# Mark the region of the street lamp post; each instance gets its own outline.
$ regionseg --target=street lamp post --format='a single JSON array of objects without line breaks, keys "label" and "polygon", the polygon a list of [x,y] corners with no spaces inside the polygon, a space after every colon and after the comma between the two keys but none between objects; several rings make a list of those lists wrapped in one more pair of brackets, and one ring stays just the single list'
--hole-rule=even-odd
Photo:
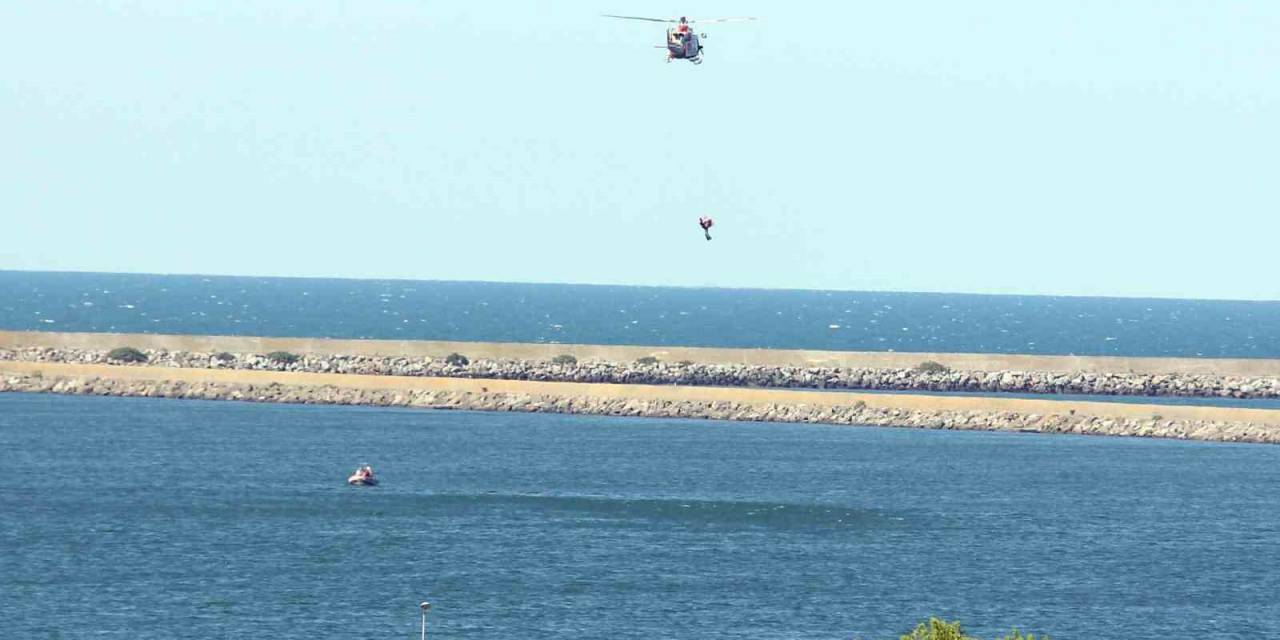
[{"label": "street lamp post", "polygon": [[431,607],[430,602],[423,602],[420,604],[421,614],[421,639],[426,640],[426,621],[427,613]]}]

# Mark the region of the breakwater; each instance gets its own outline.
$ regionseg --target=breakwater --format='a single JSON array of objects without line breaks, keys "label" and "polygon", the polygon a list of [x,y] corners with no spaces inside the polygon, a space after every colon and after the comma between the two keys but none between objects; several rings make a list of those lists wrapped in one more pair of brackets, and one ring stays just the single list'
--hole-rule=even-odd
[{"label": "breakwater", "polygon": [[769,367],[871,369],[911,369],[926,361],[936,361],[954,371],[1033,371],[1111,374],[1198,374],[1247,378],[1280,378],[1280,359],[1021,355],[997,353],[956,353],[876,352],[605,345],[575,344],[297,338],[248,336],[0,331],[0,349],[21,349],[31,347],[103,350],[124,346],[161,351],[253,353],[284,351],[298,354],[440,358],[457,351],[475,360],[511,360],[548,361],[560,355],[571,355],[580,362],[630,363],[649,356],[666,363],[730,364]]},{"label": "breakwater", "polygon": [[[594,360],[582,362],[561,353],[561,361],[521,359],[473,359],[463,363],[439,356],[348,355],[321,353],[300,353],[295,360],[269,357],[263,353],[195,352],[147,348],[144,352],[148,366],[375,375],[442,377],[478,379],[696,386],[921,392],[919,391],[1190,397],[1258,399],[1280,398],[1280,376],[1223,375],[1181,372],[1156,373],[1076,371],[957,370],[930,360],[911,367],[778,366],[734,363],[665,362],[652,357],[627,363]],[[107,349],[56,347],[23,347],[0,350],[0,360],[94,364],[129,364],[111,359]]]},{"label": "breakwater", "polygon": [[0,392],[52,393],[296,403],[358,405],[489,411],[519,411],[596,415],[808,423],[1169,438],[1229,442],[1280,443],[1280,411],[1206,407],[1167,407],[1062,401],[869,394],[833,394],[801,391],[513,381],[261,371],[15,362],[0,362]]},{"label": "breakwater", "polygon": [[[1280,411],[1229,407],[1167,406],[1011,398],[864,393],[858,391],[957,391],[1249,398],[1280,398],[1280,361],[1133,359],[1021,356],[941,355],[941,362],[920,354],[874,354],[590,346],[398,342],[271,338],[0,332],[0,391],[415,407],[446,409],[575,413],[594,415],[665,417],[1157,437],[1222,441],[1280,443]],[[110,356],[112,348],[137,347],[137,363]],[[1019,365],[1016,369],[989,368],[997,365]]]}]

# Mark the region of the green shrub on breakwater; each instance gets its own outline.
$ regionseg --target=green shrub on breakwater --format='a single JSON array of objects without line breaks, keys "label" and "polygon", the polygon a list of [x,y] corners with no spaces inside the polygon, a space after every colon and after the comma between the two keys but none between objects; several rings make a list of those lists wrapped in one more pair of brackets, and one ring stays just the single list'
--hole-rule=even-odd
[{"label": "green shrub on breakwater", "polygon": [[460,367],[464,367],[469,365],[469,359],[463,355],[455,352],[448,355],[445,359],[445,363],[451,366]]},{"label": "green shrub on breakwater", "polygon": [[659,359],[653,356],[643,356],[645,357],[638,358],[635,362],[635,364],[643,366],[651,366],[659,364]]},{"label": "green shrub on breakwater", "polygon": [[556,365],[569,366],[575,365],[579,362],[575,356],[568,354],[563,354],[554,357],[551,362]]},{"label": "green shrub on breakwater", "polygon": [[296,363],[300,358],[298,355],[283,351],[276,351],[267,354],[266,358],[272,362],[277,364],[288,365]]},{"label": "green shrub on breakwater", "polygon": [[936,361],[925,361],[915,367],[915,371],[922,373],[946,373],[950,371],[950,368]]},{"label": "green shrub on breakwater", "polygon": [[[918,624],[915,629],[908,633],[900,636],[900,640],[979,640],[978,638],[965,634],[959,622],[949,622],[936,618],[932,618],[927,622]],[[1015,629],[1009,634],[1004,636],[999,640],[1037,640],[1035,634],[1023,635]],[[1043,635],[1039,640],[1050,640],[1048,635]]]},{"label": "green shrub on breakwater", "polygon": [[149,360],[145,353],[133,347],[120,347],[112,350],[107,354],[108,360],[130,363],[144,363]]}]

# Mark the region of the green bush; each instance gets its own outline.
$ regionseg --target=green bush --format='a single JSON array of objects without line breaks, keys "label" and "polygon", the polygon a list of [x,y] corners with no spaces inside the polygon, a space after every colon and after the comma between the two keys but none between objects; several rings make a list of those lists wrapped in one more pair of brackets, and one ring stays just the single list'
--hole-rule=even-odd
[{"label": "green bush", "polygon": [[130,363],[144,363],[149,360],[145,353],[133,347],[120,347],[110,351],[107,355],[108,360]]},{"label": "green bush", "polygon": [[266,355],[267,359],[277,364],[290,365],[297,362],[300,358],[298,355],[283,351],[274,351]]},{"label": "green bush", "polygon": [[677,363],[677,364],[682,367],[687,367],[691,366],[695,364],[693,361],[689,360],[682,360]]},{"label": "green bush", "polygon": [[228,362],[235,360],[235,356],[228,352],[220,352],[213,355],[212,359],[217,361]]},{"label": "green bush", "polygon": [[[1020,633],[1015,629],[1009,634],[1004,636],[1001,640],[1037,640],[1035,634],[1029,634],[1025,636]],[[1049,636],[1045,635],[1041,635],[1040,640],[1050,640]]]},{"label": "green bush", "polygon": [[448,355],[445,359],[445,363],[451,366],[462,367],[468,366],[470,362],[466,356],[455,352]]},{"label": "green bush", "polygon": [[947,622],[934,617],[927,622],[918,624],[912,632],[901,636],[899,640],[977,640],[976,638],[964,634],[959,622]]},{"label": "green bush", "polygon": [[563,354],[554,357],[551,361],[554,364],[568,366],[576,365],[578,361],[575,356],[568,354]]},{"label": "green bush", "polygon": [[638,358],[635,362],[635,364],[643,366],[650,366],[655,365],[659,363],[659,359],[653,356],[643,356],[645,357]]},{"label": "green bush", "polygon": [[[979,640],[964,633],[959,622],[949,622],[936,618],[931,618],[927,623],[921,623],[910,633],[900,636],[900,640]],[[1036,636],[1032,634],[1024,636],[1015,629],[1009,634],[1004,636],[999,640],[1036,640]],[[1040,636],[1040,640],[1050,640],[1049,636]]]},{"label": "green bush", "polygon": [[949,372],[950,368],[936,361],[925,361],[916,366],[915,371],[922,373],[928,373],[932,374]]}]

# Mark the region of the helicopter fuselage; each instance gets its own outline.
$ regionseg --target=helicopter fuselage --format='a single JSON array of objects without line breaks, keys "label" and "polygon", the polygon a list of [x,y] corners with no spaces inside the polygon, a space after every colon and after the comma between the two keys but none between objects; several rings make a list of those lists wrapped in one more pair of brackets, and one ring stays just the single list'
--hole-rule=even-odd
[{"label": "helicopter fuselage", "polygon": [[699,35],[690,30],[681,32],[676,28],[667,29],[667,48],[670,59],[684,59],[696,64],[702,64],[702,48]]}]

